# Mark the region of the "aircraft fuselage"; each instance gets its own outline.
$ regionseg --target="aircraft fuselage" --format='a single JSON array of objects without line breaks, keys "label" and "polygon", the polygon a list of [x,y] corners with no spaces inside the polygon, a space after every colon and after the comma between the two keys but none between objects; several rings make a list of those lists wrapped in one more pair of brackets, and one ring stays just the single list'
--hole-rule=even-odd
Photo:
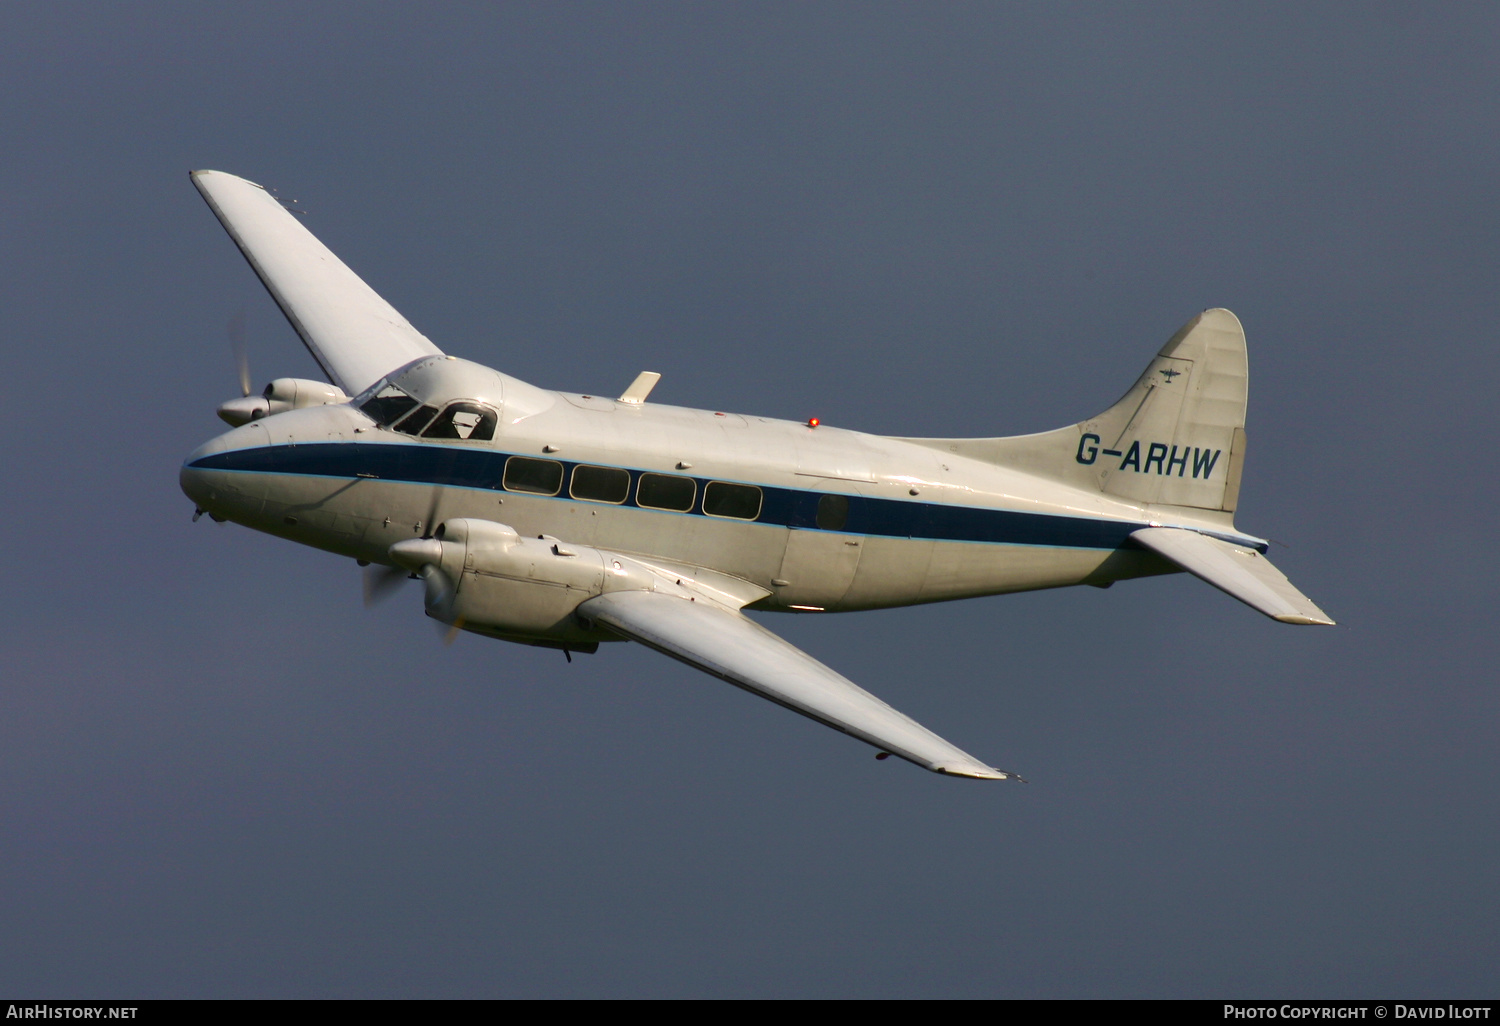
[{"label": "aircraft fuselage", "polygon": [[[435,523],[455,516],[504,522],[522,533],[716,570],[765,590],[753,608],[806,611],[871,609],[1174,572],[1173,565],[1128,543],[1129,533],[1151,523],[1144,510],[1119,501],[911,442],[840,429],[743,415],[542,392],[550,399],[545,408],[502,424],[493,441],[422,440],[379,426],[351,403],[292,410],[234,429],[192,453],[182,469],[183,489],[207,512],[261,531],[369,562],[387,562],[390,544],[431,532]],[[506,487],[510,457],[559,465],[557,495]],[[623,501],[578,498],[574,482],[579,467],[629,472]],[[758,511],[741,506],[733,517],[712,513],[723,484],[750,486],[762,496]],[[667,483],[668,500],[642,492],[642,474],[659,493]]]}]

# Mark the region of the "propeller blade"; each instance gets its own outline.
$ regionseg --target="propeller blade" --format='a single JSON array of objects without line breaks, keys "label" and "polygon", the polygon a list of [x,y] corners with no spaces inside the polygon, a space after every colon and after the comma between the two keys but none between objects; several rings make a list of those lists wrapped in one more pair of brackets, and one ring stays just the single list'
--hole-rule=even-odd
[{"label": "propeller blade", "polygon": [[249,397],[252,389],[245,332],[245,311],[241,309],[235,313],[228,323],[227,332],[230,341],[242,397]]},{"label": "propeller blade", "polygon": [[400,567],[390,566],[383,566],[372,564],[364,569],[363,580],[364,604],[366,608],[370,608],[383,601],[391,595],[408,576],[408,571]]},{"label": "propeller blade", "polygon": [[442,486],[435,486],[432,490],[428,510],[425,518],[422,523],[423,532],[420,536],[424,539],[429,539],[433,537],[436,529],[439,525],[438,516],[438,508],[442,495]]},{"label": "propeller blade", "polygon": [[438,564],[442,560],[443,544],[432,537],[433,524],[436,519],[441,489],[435,487],[423,536],[395,543],[390,548],[390,556],[400,565],[411,569],[424,582],[424,604],[429,616],[433,619],[445,645],[450,645],[465,624],[463,618],[452,616],[456,585]]},{"label": "propeller blade", "polygon": [[421,568],[420,575],[424,579],[426,608],[434,614],[445,646],[451,645],[464,626],[464,617],[459,617],[449,620],[452,610],[452,604],[455,592],[448,575],[435,565],[428,563]]},{"label": "propeller blade", "polygon": [[438,566],[428,563],[422,566],[419,573],[424,582],[425,600],[426,607],[446,623],[454,593],[453,587],[446,574]]},{"label": "propeller blade", "polygon": [[445,646],[450,646],[463,629],[465,620],[461,617],[454,621],[451,625],[445,625],[439,622],[434,621],[439,630],[440,635]]}]

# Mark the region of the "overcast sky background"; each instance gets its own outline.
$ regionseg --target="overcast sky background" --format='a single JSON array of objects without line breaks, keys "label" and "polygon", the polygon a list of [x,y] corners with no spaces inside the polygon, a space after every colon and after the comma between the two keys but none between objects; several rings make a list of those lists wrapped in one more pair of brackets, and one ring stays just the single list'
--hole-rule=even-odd
[{"label": "overcast sky background", "polygon": [[[0,8],[0,281],[5,339],[3,506],[11,526],[8,586],[0,592],[0,991],[6,996],[1496,996],[1500,975],[1495,402],[1500,291],[1500,14],[1493,5],[1326,4],[86,5],[9,3]],[[653,399],[897,434],[988,435],[1054,429],[1110,406],[1172,332],[1203,307],[1228,306],[1245,322],[1251,359],[1250,439],[1238,526],[1278,541],[1271,558],[1342,625],[1329,630],[1278,626],[1187,575],[876,613],[769,619],[774,629],[983,760],[1024,773],[1028,787],[971,783],[931,775],[633,645],[577,659],[465,636],[446,649],[422,614],[416,586],[366,612],[352,562],[191,515],[175,479],[182,457],[222,429],[212,410],[237,392],[224,325],[244,308],[256,380],[318,372],[186,177],[205,166],[247,176],[299,201],[311,229],[442,348],[548,387],[615,395],[642,368],[664,373]]]}]

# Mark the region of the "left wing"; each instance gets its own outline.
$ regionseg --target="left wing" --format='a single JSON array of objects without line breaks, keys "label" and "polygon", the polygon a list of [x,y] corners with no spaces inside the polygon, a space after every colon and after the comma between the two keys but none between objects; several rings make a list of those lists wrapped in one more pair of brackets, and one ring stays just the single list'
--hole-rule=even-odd
[{"label": "left wing", "polygon": [[394,370],[421,357],[443,353],[341,261],[261,186],[227,173],[206,170],[192,172],[191,179],[328,377],[352,397]]},{"label": "left wing", "polygon": [[604,594],[584,602],[577,610],[585,619],[601,623],[624,636],[934,772],[981,779],[1022,779],[980,762],[742,614],[709,601],[692,601],[667,592],[623,591]]}]

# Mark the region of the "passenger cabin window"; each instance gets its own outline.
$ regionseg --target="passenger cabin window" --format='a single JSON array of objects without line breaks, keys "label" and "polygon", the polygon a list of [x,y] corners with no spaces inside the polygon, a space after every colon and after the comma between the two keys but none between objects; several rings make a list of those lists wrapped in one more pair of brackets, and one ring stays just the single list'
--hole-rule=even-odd
[{"label": "passenger cabin window", "polygon": [[455,402],[449,404],[437,418],[422,432],[422,436],[428,438],[484,441],[493,440],[497,419],[495,411],[487,407],[469,402]]},{"label": "passenger cabin window", "polygon": [[640,476],[637,492],[637,501],[640,506],[664,510],[686,512],[692,509],[696,492],[696,483],[690,478],[661,474],[645,473]]},{"label": "passenger cabin window", "polygon": [[432,406],[423,405],[395,425],[395,430],[412,435],[418,435],[437,413],[437,409]]},{"label": "passenger cabin window", "polygon": [[843,495],[827,494],[820,497],[816,515],[816,524],[819,529],[838,531],[846,527],[849,507],[848,497]]},{"label": "passenger cabin window", "polygon": [[711,516],[750,520],[755,520],[759,515],[762,504],[762,492],[759,487],[721,482],[711,482],[706,486],[703,504],[704,513]]},{"label": "passenger cabin window", "polygon": [[630,473],[622,469],[580,465],[573,470],[570,494],[573,498],[585,500],[617,504],[623,503],[629,495]]},{"label": "passenger cabin window", "polygon": [[563,466],[560,462],[515,456],[508,459],[503,476],[503,485],[506,490],[556,496],[560,492],[563,476]]},{"label": "passenger cabin window", "polygon": [[386,385],[377,391],[375,395],[361,405],[361,411],[383,426],[390,426],[419,404],[416,400],[394,385]]}]

